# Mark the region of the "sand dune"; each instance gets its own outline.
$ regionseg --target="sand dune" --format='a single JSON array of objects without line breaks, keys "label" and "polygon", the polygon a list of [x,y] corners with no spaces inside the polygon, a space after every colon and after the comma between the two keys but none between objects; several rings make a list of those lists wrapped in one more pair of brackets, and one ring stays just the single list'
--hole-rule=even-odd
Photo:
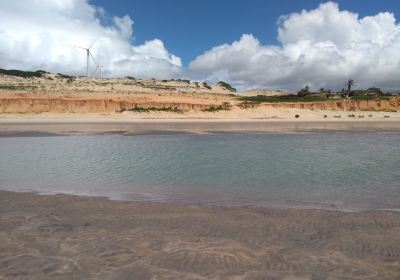
[{"label": "sand dune", "polygon": [[[381,100],[359,100],[329,99],[325,101],[305,102],[289,102],[269,103],[245,102],[239,98],[243,96],[253,96],[259,94],[269,96],[281,95],[282,92],[263,89],[239,93],[233,92],[219,84],[211,85],[201,82],[193,82],[186,80],[142,80],[129,77],[116,79],[102,79],[79,77],[72,77],[59,74],[43,73],[35,73],[41,77],[26,78],[0,74],[0,117],[18,116],[36,118],[63,115],[96,114],[113,118],[130,119],[157,118],[183,118],[248,119],[267,118],[294,119],[297,114],[299,118],[311,119],[332,118],[389,118],[400,118],[400,99],[396,98]],[[23,71],[21,75],[27,74]]]}]

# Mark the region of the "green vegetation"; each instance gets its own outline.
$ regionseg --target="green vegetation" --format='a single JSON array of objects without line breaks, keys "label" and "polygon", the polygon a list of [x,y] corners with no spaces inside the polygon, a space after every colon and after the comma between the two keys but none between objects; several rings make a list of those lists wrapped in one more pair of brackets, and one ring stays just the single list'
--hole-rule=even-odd
[{"label": "green vegetation", "polygon": [[203,82],[202,84],[204,88],[209,89],[209,90],[212,89],[206,82]]},{"label": "green vegetation", "polygon": [[39,78],[43,76],[43,74],[46,74],[49,73],[42,70],[39,70],[34,72],[30,71],[12,70],[1,69],[0,67],[0,74],[12,76],[15,76],[25,78],[32,78],[36,77]]},{"label": "green vegetation", "polygon": [[236,92],[236,89],[234,88],[229,84],[223,81],[221,81],[217,83],[218,85],[232,92]]},{"label": "green vegetation", "polygon": [[211,112],[226,111],[230,109],[223,108],[222,106],[221,106],[213,106],[202,110],[202,112]]},{"label": "green vegetation", "polygon": [[399,95],[391,93],[383,93],[382,90],[376,87],[372,87],[367,89],[363,89],[351,90],[352,86],[356,83],[351,79],[346,82],[347,90],[343,89],[339,92],[333,92],[330,90],[322,87],[316,92],[311,92],[309,86],[306,86],[298,91],[297,95],[293,94],[291,95],[269,96],[262,95],[252,96],[242,96],[237,98],[245,103],[261,103],[290,102],[317,102],[326,101],[332,98],[336,99],[340,98],[344,98],[354,100],[388,100],[397,96],[398,97]]},{"label": "green vegetation", "polygon": [[184,111],[175,107],[174,108],[168,107],[158,108],[154,107],[144,108],[136,106],[133,108],[127,109],[123,109],[119,112],[123,112],[127,111],[140,113],[157,112],[170,112],[182,114]]},{"label": "green vegetation", "polygon": [[300,97],[296,95],[292,95],[272,96],[259,95],[255,96],[246,96],[238,97],[238,99],[247,103],[267,103],[288,102],[311,102],[326,101],[326,98],[317,97],[309,96]]},{"label": "green vegetation", "polygon": [[176,87],[165,85],[166,86],[160,85],[146,85],[142,84],[140,85],[144,88],[147,88],[157,90],[166,90],[175,91],[176,89]]},{"label": "green vegetation", "polygon": [[215,113],[213,112],[224,111],[229,111],[231,108],[232,107],[229,102],[223,102],[222,105],[216,106],[211,106],[208,108],[202,110],[202,112],[211,112]]},{"label": "green vegetation", "polygon": [[397,110],[395,109],[386,109],[382,111],[386,112],[397,112]]},{"label": "green vegetation", "polygon": [[305,86],[304,88],[300,89],[297,93],[298,96],[300,97],[304,97],[308,95],[310,95],[311,91],[310,93],[309,86]]},{"label": "green vegetation", "polygon": [[354,96],[350,96],[351,100],[388,100],[392,97],[390,96],[381,96],[375,97],[377,96],[360,95],[356,95]]},{"label": "green vegetation", "polygon": [[182,79],[178,79],[175,81],[182,82],[188,84],[192,83],[189,81],[191,80]]},{"label": "green vegetation", "polygon": [[57,73],[57,77],[65,79],[72,79],[75,77],[68,75],[66,75],[61,73]]},{"label": "green vegetation", "polygon": [[[326,101],[330,99],[328,98],[317,96],[308,95],[304,96],[292,95],[272,96],[259,95],[255,96],[242,96],[237,98],[246,103],[251,103],[255,104],[260,103],[268,103],[289,102],[317,102]],[[383,95],[378,97],[362,95],[356,96],[350,96],[351,100],[389,100],[392,96]],[[347,96],[342,96],[343,99]]]}]

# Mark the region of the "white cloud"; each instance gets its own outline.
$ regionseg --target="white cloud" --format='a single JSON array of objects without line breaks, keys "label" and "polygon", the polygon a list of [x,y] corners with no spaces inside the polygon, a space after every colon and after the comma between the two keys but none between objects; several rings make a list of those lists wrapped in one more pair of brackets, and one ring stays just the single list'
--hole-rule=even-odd
[{"label": "white cloud", "polygon": [[211,81],[225,80],[243,87],[255,85],[274,88],[281,88],[293,90],[307,84],[314,88],[323,87],[340,88],[344,86],[344,81],[349,78],[355,79],[360,87],[377,86],[388,89],[400,88],[400,25],[396,24],[396,19],[392,13],[380,13],[374,16],[360,18],[357,14],[346,11],[340,11],[337,3],[329,2],[320,5],[317,9],[291,14],[280,18],[278,36],[281,46],[263,46],[252,34],[245,34],[239,40],[232,43],[215,47],[196,58],[189,67],[193,75],[199,77],[205,77]]},{"label": "white cloud", "polygon": [[163,42],[157,39],[146,42],[142,45],[132,45],[133,27],[133,20],[128,16],[112,18],[112,24],[106,26],[102,24],[100,18],[106,14],[103,9],[90,4],[88,0],[15,0],[11,1],[0,1],[0,68],[8,68],[34,70],[41,69],[49,71],[76,74],[85,74],[85,54],[83,50],[72,47],[70,45],[87,46],[95,39],[99,38],[93,48],[93,53],[97,59],[104,67],[108,76],[122,76],[129,75],[147,78],[164,78],[175,77],[181,73],[181,62],[180,58],[169,53],[164,46]]}]

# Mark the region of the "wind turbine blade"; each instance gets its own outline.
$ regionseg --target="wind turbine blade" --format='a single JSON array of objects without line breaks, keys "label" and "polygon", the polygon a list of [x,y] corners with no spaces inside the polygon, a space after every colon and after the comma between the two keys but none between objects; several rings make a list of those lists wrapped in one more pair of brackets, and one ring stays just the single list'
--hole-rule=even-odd
[{"label": "wind turbine blade", "polygon": [[87,50],[86,48],[78,46],[72,45],[71,46],[73,47],[82,49]]},{"label": "wind turbine blade", "polygon": [[89,50],[89,53],[92,59],[95,63],[97,66],[98,64],[91,52]]},{"label": "wind turbine blade", "polygon": [[95,76],[97,72],[97,67],[96,70],[92,71],[92,76]]},{"label": "wind turbine blade", "polygon": [[90,51],[90,49],[95,43],[99,38],[100,37],[96,38],[88,48]]}]

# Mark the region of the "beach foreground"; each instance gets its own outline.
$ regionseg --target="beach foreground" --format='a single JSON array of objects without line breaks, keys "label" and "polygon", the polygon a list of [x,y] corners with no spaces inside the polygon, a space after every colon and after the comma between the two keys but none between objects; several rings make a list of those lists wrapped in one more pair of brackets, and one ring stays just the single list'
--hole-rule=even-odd
[{"label": "beach foreground", "polygon": [[114,201],[101,198],[70,196],[65,195],[43,196],[30,193],[0,192],[0,279],[224,279],[400,279],[400,213],[381,211],[355,213],[317,210],[275,209],[248,207],[211,207],[192,205]]},{"label": "beach foreground", "polygon": [[146,134],[181,133],[244,133],[248,132],[255,133],[281,133],[304,132],[400,132],[400,121],[396,119],[386,120],[288,120],[245,119],[135,119],[127,120],[104,118],[65,118],[10,118],[0,119],[0,137],[5,136],[66,135],[121,134],[125,135]]}]

